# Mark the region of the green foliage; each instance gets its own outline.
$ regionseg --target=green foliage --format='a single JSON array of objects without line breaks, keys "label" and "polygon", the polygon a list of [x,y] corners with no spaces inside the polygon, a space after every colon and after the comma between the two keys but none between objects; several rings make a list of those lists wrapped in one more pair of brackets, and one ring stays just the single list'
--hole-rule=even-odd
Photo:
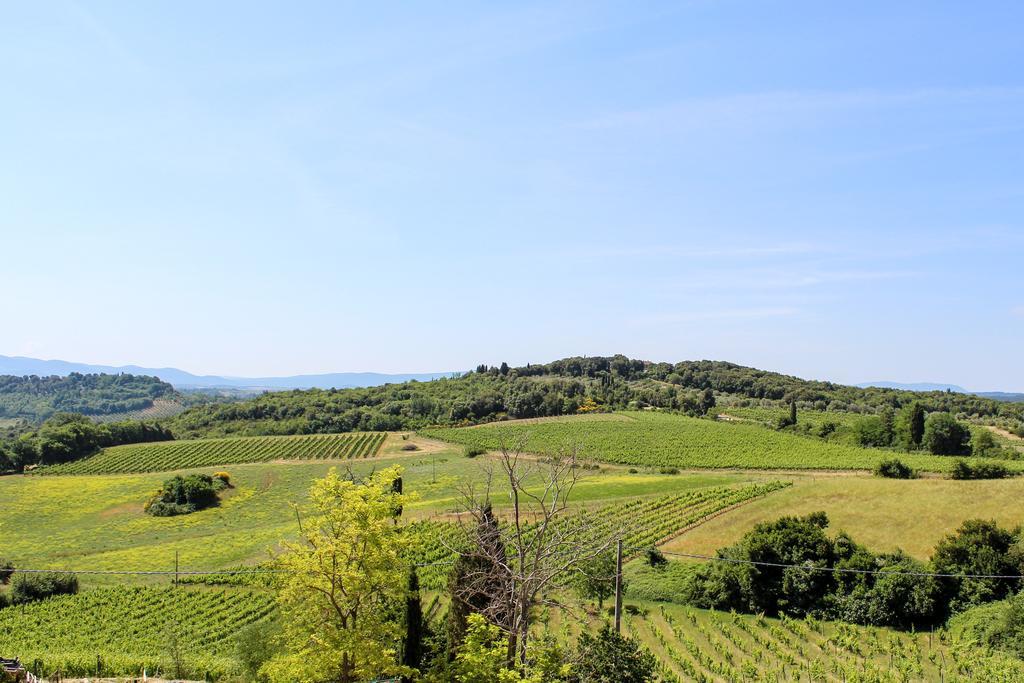
[{"label": "green foliage", "polygon": [[72,373],[65,377],[51,376],[44,377],[0,375],[0,418],[23,418],[33,422],[41,421],[58,412],[68,412],[89,415],[106,415],[138,410],[152,406],[154,399],[177,395],[172,386],[154,377],[123,374],[90,374]]},{"label": "green foliage", "polygon": [[886,389],[866,389],[805,380],[728,363],[708,361],[655,363],[616,356],[562,359],[548,364],[511,368],[503,375],[497,367],[465,374],[461,377],[357,389],[275,392],[237,403],[197,406],[172,419],[170,425],[178,437],[348,432],[420,429],[436,425],[462,426],[510,418],[529,418],[575,414],[584,404],[611,410],[652,407],[701,417],[726,399],[786,401],[837,411],[875,412],[919,402],[928,410],[987,416],[1024,416],[1024,405],[1001,403],[971,395],[942,392],[920,393]]},{"label": "green foliage", "polygon": [[239,668],[247,681],[262,683],[268,679],[261,671],[261,668],[279,652],[278,639],[280,635],[279,625],[272,618],[252,623],[238,631],[234,639],[234,654],[239,664]]},{"label": "green foliage", "polygon": [[1019,593],[1013,597],[1003,601],[970,609],[953,618],[949,625],[950,631],[963,635],[976,642],[999,651],[1005,652],[1019,659],[1024,659],[1024,593]]},{"label": "green foliage", "polygon": [[886,448],[891,446],[893,437],[891,429],[887,427],[881,416],[871,415],[860,418],[853,426],[853,435],[857,444],[866,447]]},{"label": "green foliage", "polygon": [[934,624],[944,617],[941,585],[933,578],[915,575],[928,572],[927,566],[901,553],[874,555],[842,533],[833,541],[823,532],[829,521],[823,512],[802,517],[784,517],[772,522],[758,524],[736,545],[719,551],[720,556],[738,561],[734,563],[721,562],[704,565],[695,572],[684,594],[687,601],[701,607],[780,615],[831,617],[854,623],[905,628]]},{"label": "green foliage", "polygon": [[[539,422],[502,422],[461,429],[432,429],[422,431],[425,436],[488,449],[525,438],[527,451],[554,454],[567,443],[578,444],[584,456],[591,459],[630,465],[689,468],[808,469],[872,469],[887,456],[885,452],[803,437],[793,433],[769,431],[756,424],[718,422],[652,411],[569,416]],[[902,459],[909,465],[922,471],[949,471],[953,464],[948,458],[910,453]]]},{"label": "green foliage", "polygon": [[0,585],[5,585],[9,582],[14,570],[14,565],[8,560],[0,558]]},{"label": "green foliage", "polygon": [[910,467],[897,459],[890,459],[880,462],[875,468],[874,473],[878,476],[886,478],[901,479],[914,479],[918,474]]},{"label": "green foliage", "polygon": [[468,458],[474,458],[487,452],[485,448],[478,446],[466,446],[464,449],[464,456]]},{"label": "green foliage", "polygon": [[506,666],[507,661],[508,641],[497,627],[489,624],[485,618],[478,613],[468,615],[465,637],[456,654],[451,680],[461,683],[516,683],[523,680],[517,671]]},{"label": "green foliage", "polygon": [[616,554],[612,551],[606,551],[578,565],[572,582],[577,592],[582,599],[597,600],[599,608],[603,608],[604,600],[614,595],[615,588],[616,562]]},{"label": "green foliage", "polygon": [[959,422],[949,413],[934,413],[929,415],[925,423],[922,445],[935,455],[962,455],[970,453],[970,447],[969,443],[971,436],[969,428]]},{"label": "green foliage", "polygon": [[145,506],[145,511],[152,516],[164,517],[190,513],[219,504],[218,493],[227,486],[223,479],[204,474],[190,474],[183,477],[179,475],[165,481],[161,489]]},{"label": "green foliage", "polygon": [[332,435],[305,435],[286,437],[231,438],[128,445],[106,449],[97,455],[74,463],[41,469],[39,474],[96,474],[150,472],[242,463],[266,462],[276,460],[350,459],[370,457],[377,454],[387,435],[379,433]]},{"label": "green foliage", "polygon": [[[995,522],[975,519],[964,522],[956,532],[944,538],[936,547],[932,560],[935,571],[945,574],[994,575],[1016,575],[1020,574],[1019,558],[1012,552],[1016,539],[1013,533],[998,526]],[[983,603],[1004,598],[1019,586],[1019,581],[1009,579],[955,578],[943,578],[943,586],[951,612],[955,613]]]},{"label": "green foliage", "polygon": [[572,667],[572,680],[582,683],[645,683],[653,679],[657,666],[657,661],[652,654],[644,649],[634,639],[615,633],[607,623],[595,634],[585,631],[580,636]]},{"label": "green foliage", "polygon": [[403,675],[410,671],[398,663],[402,636],[400,605],[405,596],[407,572],[402,560],[405,539],[394,522],[393,511],[408,499],[394,491],[394,482],[401,474],[401,468],[392,467],[377,471],[361,483],[340,477],[333,468],[326,477],[315,481],[309,491],[310,504],[302,524],[301,541],[281,540],[282,553],[277,559],[278,567],[287,572],[277,595],[286,652],[276,656],[261,668],[271,681],[324,680],[352,683],[385,675]]},{"label": "green foliage", "polygon": [[951,472],[951,478],[958,480],[966,480],[1001,479],[1012,475],[1004,464],[997,462],[985,462],[985,461],[970,463],[961,459],[955,462]]},{"label": "green foliage", "polygon": [[46,599],[53,596],[74,594],[78,592],[79,586],[77,575],[65,573],[17,573],[11,581],[9,599],[12,604],[17,605]]},{"label": "green foliage", "polygon": [[138,422],[113,422],[98,424],[83,415],[68,413],[57,413],[41,425],[38,430],[23,435],[16,441],[7,443],[7,458],[15,468],[33,464],[49,465],[74,461],[96,453],[100,448],[132,443],[142,443],[171,440],[172,436],[169,430],[154,423]]},{"label": "green foliage", "polygon": [[153,677],[168,665],[163,655],[169,624],[179,634],[187,669],[198,677],[208,670],[215,678],[241,672],[236,653],[235,636],[248,625],[264,621],[273,610],[273,599],[268,593],[243,590],[192,590],[181,588],[123,587],[99,588],[0,610],[0,653],[18,653],[27,663],[39,659],[45,672],[61,670],[65,676],[94,676],[97,655],[101,656],[105,675],[137,677],[144,667]]},{"label": "green foliage", "polygon": [[665,564],[652,566],[646,563],[635,562],[627,563],[624,568],[624,574],[627,580],[626,594],[630,599],[645,600],[656,602],[683,602],[694,573],[700,564],[668,560]]}]

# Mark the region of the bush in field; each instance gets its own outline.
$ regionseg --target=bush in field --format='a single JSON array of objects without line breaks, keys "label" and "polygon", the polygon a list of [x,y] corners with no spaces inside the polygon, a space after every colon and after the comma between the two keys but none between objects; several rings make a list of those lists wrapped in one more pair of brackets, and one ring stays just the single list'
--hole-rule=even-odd
[{"label": "bush in field", "polygon": [[964,460],[957,460],[954,465],[951,474],[951,479],[962,480],[989,479],[999,479],[1011,476],[1008,470],[1003,464],[996,462],[979,462],[971,464]]},{"label": "bush in field", "polygon": [[572,670],[574,679],[580,681],[615,681],[621,683],[639,683],[653,680],[657,665],[655,657],[635,640],[617,633],[606,623],[595,636],[585,630],[580,637]]},{"label": "bush in field", "polygon": [[176,476],[166,481],[160,491],[146,504],[145,511],[152,516],[171,516],[186,514],[219,504],[217,493],[226,487],[227,483],[221,478],[203,474],[191,474],[184,477]]},{"label": "bush in field", "polygon": [[[936,573],[962,575],[1011,576],[1020,574],[1019,551],[1015,544],[1017,540],[1013,532],[1000,527],[993,521],[976,519],[965,521],[955,532],[942,539],[936,547],[932,560]],[[962,578],[954,576],[942,579],[951,612],[955,613],[972,606],[1006,597],[1020,586],[1017,580],[989,578]]]},{"label": "bush in field", "polygon": [[11,583],[10,594],[10,600],[12,604],[22,604],[44,599],[53,596],[74,594],[78,592],[79,586],[77,577],[73,574],[57,573],[22,574],[16,575]]},{"label": "bush in field", "polygon": [[477,446],[467,446],[464,450],[465,457],[470,458],[474,458],[487,452],[485,448]]},{"label": "bush in field", "polygon": [[917,473],[910,467],[897,459],[889,459],[879,463],[873,472],[878,476],[886,478],[903,479],[911,479],[916,477]]}]

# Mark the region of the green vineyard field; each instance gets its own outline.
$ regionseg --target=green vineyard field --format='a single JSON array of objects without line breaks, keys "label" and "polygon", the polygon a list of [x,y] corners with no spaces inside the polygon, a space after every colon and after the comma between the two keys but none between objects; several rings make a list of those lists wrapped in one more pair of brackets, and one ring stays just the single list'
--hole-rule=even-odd
[{"label": "green vineyard field", "polygon": [[[565,517],[561,524],[574,524],[585,518],[588,525],[586,533],[594,538],[619,538],[623,540],[627,555],[635,555],[643,548],[652,546],[671,538],[681,531],[735,505],[760,497],[789,486],[788,482],[771,482],[737,487],[718,487],[699,489],[681,494],[635,499],[627,502],[590,508]],[[457,544],[463,533],[454,523],[440,522],[416,522],[408,528],[413,537],[410,556],[413,561],[424,566],[420,572],[421,583],[425,588],[442,589],[449,567],[444,563],[452,558],[451,548]]]},{"label": "green vineyard field", "polygon": [[1017,681],[1024,677],[1024,662],[990,652],[972,642],[961,640],[944,631],[912,633],[808,619],[774,619],[761,616],[709,611],[674,605],[650,605],[646,614],[626,616],[625,631],[645,644],[660,662],[662,680],[707,683],[725,681],[729,683],[799,681],[882,683],[906,683],[910,681],[982,682]]},{"label": "green vineyard field", "polygon": [[107,448],[96,455],[79,461],[39,469],[39,474],[102,474],[155,472],[209,466],[299,459],[308,460],[365,458],[377,455],[386,437],[386,433],[376,432],[357,433],[226,438],[134,444]]},{"label": "green vineyard field", "polygon": [[[585,458],[614,463],[642,466],[673,466],[685,468],[802,469],[841,470],[872,469],[882,460],[897,457],[919,471],[950,472],[956,459],[951,457],[901,453],[828,442],[783,432],[777,432],[755,424],[727,423],[656,412],[628,412],[629,421],[596,420],[583,415],[536,423],[501,422],[472,427],[423,430],[422,435],[465,445],[496,449],[504,442],[510,444],[521,438],[526,440],[526,450],[538,453],[553,453],[570,445],[579,445]],[[1024,461],[999,461],[1015,472],[1024,470]]]},{"label": "green vineyard field", "polygon": [[117,587],[96,589],[72,596],[61,596],[36,603],[0,609],[0,653],[15,653],[35,670],[48,676],[59,670],[64,676],[95,676],[98,655],[103,675],[125,675],[141,677],[144,668],[151,677],[170,668],[168,652],[175,641],[182,651],[187,669],[196,677],[208,673],[215,678],[237,671],[234,637],[244,626],[267,619],[274,610],[273,594],[243,590],[193,590],[182,588]]}]

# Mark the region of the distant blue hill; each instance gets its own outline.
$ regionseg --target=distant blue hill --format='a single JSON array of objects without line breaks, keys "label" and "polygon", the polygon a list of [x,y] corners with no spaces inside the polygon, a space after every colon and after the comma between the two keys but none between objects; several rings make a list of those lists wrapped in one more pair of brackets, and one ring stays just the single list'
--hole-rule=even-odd
[{"label": "distant blue hill", "polygon": [[936,383],[904,383],[885,381],[857,384],[861,388],[887,388],[914,391],[950,391],[960,393],[967,393],[999,401],[1012,402],[1024,402],[1024,393],[1008,392],[986,392],[970,391],[957,385]]},{"label": "distant blue hill", "polygon": [[0,375],[34,375],[43,376],[56,375],[65,376],[73,372],[84,373],[129,374],[155,376],[179,389],[225,388],[282,390],[287,389],[367,387],[413,380],[426,381],[458,374],[453,372],[398,374],[390,374],[369,372],[316,374],[281,377],[230,377],[207,375],[197,375],[175,368],[147,368],[134,365],[110,366],[0,355]]},{"label": "distant blue hill", "polygon": [[972,393],[967,390],[957,385],[937,383],[905,383],[886,381],[880,381],[857,384],[856,386],[862,388],[885,388],[924,392],[933,391],[951,391],[959,393]]}]

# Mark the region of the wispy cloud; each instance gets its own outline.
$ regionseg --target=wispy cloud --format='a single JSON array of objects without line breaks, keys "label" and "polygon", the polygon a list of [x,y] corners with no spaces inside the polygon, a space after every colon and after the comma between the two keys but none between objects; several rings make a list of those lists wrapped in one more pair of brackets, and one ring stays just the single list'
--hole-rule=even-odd
[{"label": "wispy cloud", "polygon": [[700,311],[679,311],[656,313],[636,317],[632,319],[634,325],[655,325],[715,321],[748,320],[791,316],[799,313],[799,309],[792,307],[756,307],[752,308],[738,308]]},{"label": "wispy cloud", "polygon": [[677,245],[657,244],[634,246],[602,246],[581,250],[574,250],[571,255],[595,258],[686,258],[762,258],[832,253],[834,248],[823,245],[801,242],[780,245],[744,246],[717,246],[695,247]]},{"label": "wispy cloud", "polygon": [[768,121],[780,116],[787,119],[800,114],[820,114],[832,111],[847,111],[932,103],[953,104],[957,103],[990,102],[1024,99],[1024,87],[982,87],[978,88],[928,88],[896,90],[794,91],[766,91],[687,99],[664,105],[609,113],[583,122],[579,126],[586,129],[608,129],[650,126],[669,123],[677,127],[738,124],[748,125],[751,120]]}]

